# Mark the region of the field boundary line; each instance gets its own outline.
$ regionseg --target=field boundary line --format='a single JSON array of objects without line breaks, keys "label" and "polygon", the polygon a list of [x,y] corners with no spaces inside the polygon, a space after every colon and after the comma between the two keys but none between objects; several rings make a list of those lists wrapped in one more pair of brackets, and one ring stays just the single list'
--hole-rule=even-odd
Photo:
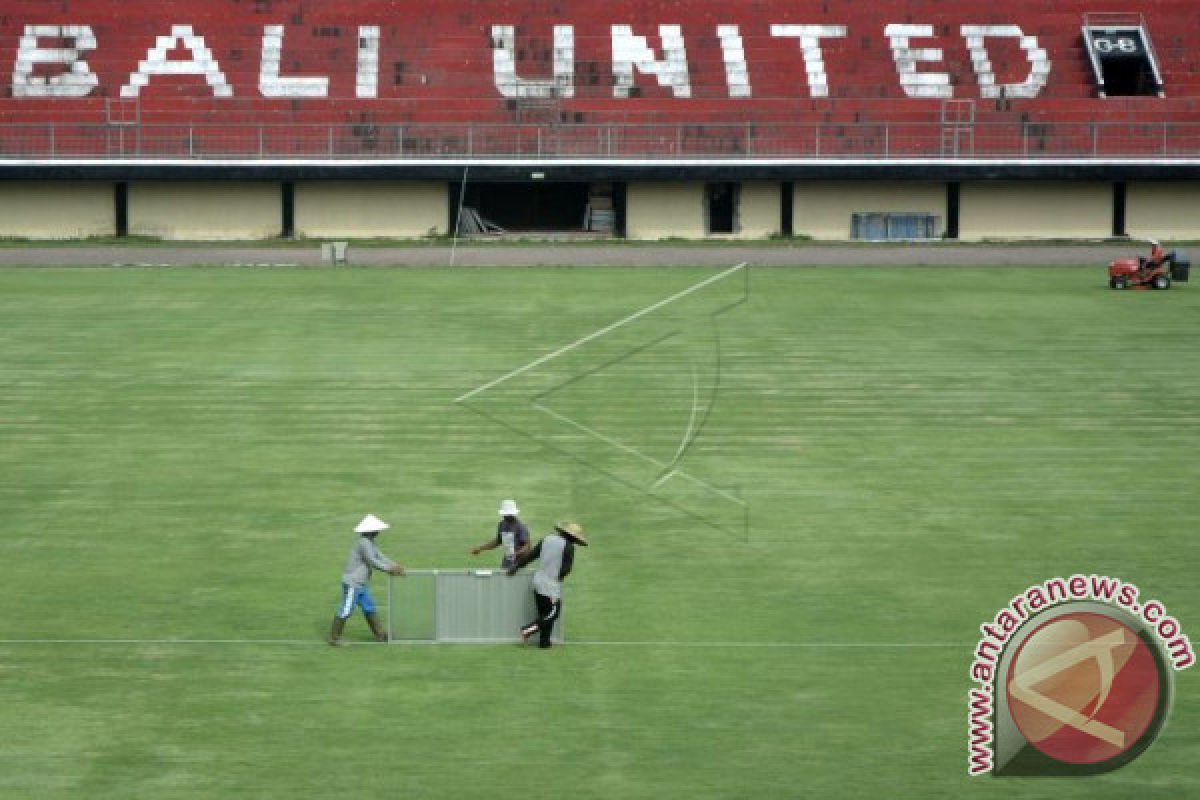
[{"label": "field boundary line", "polygon": [[772,642],[734,641],[661,641],[567,640],[567,645],[598,646],[642,646],[692,648],[737,648],[800,649],[804,648],[821,649],[860,648],[888,649],[893,648],[950,648],[971,647],[965,644],[937,642],[864,642],[849,643],[827,642]]},{"label": "field boundary line", "polygon": [[504,375],[475,388],[456,398],[453,402],[460,403],[564,354],[572,350],[622,327],[627,324],[747,267],[749,262],[740,263],[657,302],[630,315],[576,340],[511,371]]},{"label": "field boundary line", "polygon": [[[844,649],[971,648],[970,643],[926,642],[805,642],[739,641],[567,640],[565,646],[610,647],[631,647],[761,649]],[[329,647],[323,639],[233,639],[133,638],[47,638],[43,639],[0,639],[0,647],[22,645],[172,645],[186,646],[209,645],[310,646]],[[437,644],[476,644],[469,642],[436,642],[421,640],[395,640],[387,644],[400,645],[427,646]],[[345,646],[375,645],[380,643],[365,641],[344,641]]]}]

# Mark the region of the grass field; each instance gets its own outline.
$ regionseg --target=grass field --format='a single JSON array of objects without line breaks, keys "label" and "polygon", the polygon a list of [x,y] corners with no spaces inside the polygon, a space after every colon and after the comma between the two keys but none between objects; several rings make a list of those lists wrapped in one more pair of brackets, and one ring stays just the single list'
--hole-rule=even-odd
[{"label": "grass field", "polygon": [[[966,778],[966,695],[977,628],[1028,584],[1074,571],[1122,576],[1162,600],[1195,639],[1200,629],[1197,528],[1200,521],[1200,285],[1164,292],[1109,292],[1100,269],[757,269],[744,302],[712,318],[711,312],[745,285],[713,284],[723,295],[698,292],[457,404],[455,399],[715,274],[679,269],[372,270],[194,269],[5,269],[0,280],[0,798],[498,798],[1179,798],[1200,796],[1200,696],[1193,671],[1178,674],[1174,711],[1158,743],[1130,766],[1102,777],[1074,780]],[[381,546],[410,567],[467,566],[467,549],[487,537],[499,499],[515,495],[537,536],[557,518],[578,518],[593,536],[566,588],[567,646],[547,652],[510,646],[324,646],[352,526],[368,510],[393,523]],[[347,638],[365,643],[366,625],[354,618]],[[667,463],[684,472],[651,487]]]}]

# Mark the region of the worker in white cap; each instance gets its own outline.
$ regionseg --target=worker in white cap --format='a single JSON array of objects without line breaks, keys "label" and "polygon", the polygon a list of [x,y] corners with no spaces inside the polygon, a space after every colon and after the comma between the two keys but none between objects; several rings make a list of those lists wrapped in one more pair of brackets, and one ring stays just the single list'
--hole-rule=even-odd
[{"label": "worker in white cap", "polygon": [[529,550],[530,544],[530,534],[528,528],[518,517],[519,510],[514,500],[506,499],[501,502],[499,511],[500,519],[497,525],[496,535],[487,542],[471,549],[470,554],[477,557],[484,551],[499,547],[503,548],[501,569],[507,569],[513,566],[519,557]]},{"label": "worker in white cap", "polygon": [[521,568],[535,559],[540,559],[539,567],[532,580],[533,591],[538,617],[520,630],[522,641],[526,641],[536,633],[539,637],[539,648],[550,648],[553,627],[561,616],[562,606],[562,584],[572,570],[576,545],[585,546],[589,544],[581,525],[574,522],[560,522],[555,525],[554,532],[546,536],[531,550],[517,559],[516,563],[505,572],[511,577]]},{"label": "worker in white cap", "polygon": [[338,645],[346,621],[352,613],[356,605],[361,607],[369,626],[377,641],[387,642],[387,634],[383,629],[376,615],[376,604],[367,586],[373,569],[383,571],[395,576],[404,576],[404,568],[383,554],[373,540],[381,532],[388,529],[389,525],[374,515],[368,513],[355,528],[357,538],[348,555],[342,578],[342,597],[340,606],[333,620],[329,640],[330,645]]}]

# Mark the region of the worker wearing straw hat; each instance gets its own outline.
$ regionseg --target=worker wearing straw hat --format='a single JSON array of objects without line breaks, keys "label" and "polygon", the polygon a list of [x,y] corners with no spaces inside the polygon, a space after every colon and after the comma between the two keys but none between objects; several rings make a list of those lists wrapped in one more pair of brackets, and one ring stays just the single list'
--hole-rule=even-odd
[{"label": "worker wearing straw hat", "polygon": [[543,538],[534,548],[518,558],[515,564],[506,571],[510,577],[521,568],[535,559],[540,559],[539,567],[532,580],[534,594],[538,617],[521,629],[522,640],[527,640],[537,632],[539,636],[539,648],[551,648],[551,637],[554,625],[561,615],[562,605],[562,584],[572,570],[575,545],[589,546],[582,527],[576,522],[561,522],[556,524],[554,532]]},{"label": "worker wearing straw hat", "polygon": [[334,617],[328,641],[330,645],[338,645],[346,622],[356,606],[361,607],[369,626],[377,641],[387,641],[387,634],[383,629],[376,615],[376,605],[367,585],[373,568],[397,576],[404,576],[404,568],[384,555],[375,544],[375,536],[391,527],[373,514],[367,514],[354,530],[358,536],[348,555],[342,578],[342,599],[338,610]]},{"label": "worker wearing straw hat", "polygon": [[527,526],[518,518],[519,510],[514,500],[506,499],[502,501],[499,511],[500,520],[497,525],[496,534],[493,539],[470,550],[471,556],[478,556],[481,552],[499,547],[503,548],[501,569],[508,569],[516,563],[518,557],[528,551],[530,544],[530,535]]}]

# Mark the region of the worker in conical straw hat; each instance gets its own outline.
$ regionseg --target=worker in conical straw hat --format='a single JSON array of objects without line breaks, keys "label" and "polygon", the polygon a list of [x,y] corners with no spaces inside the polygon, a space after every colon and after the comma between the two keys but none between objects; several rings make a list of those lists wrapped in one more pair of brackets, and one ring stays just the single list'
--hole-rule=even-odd
[{"label": "worker in conical straw hat", "polygon": [[487,542],[471,549],[470,554],[477,557],[481,552],[499,547],[504,548],[500,569],[508,569],[516,563],[517,558],[528,550],[530,545],[530,534],[528,528],[518,515],[519,511],[515,501],[511,499],[506,499],[501,502],[499,510],[500,519],[497,525],[495,536]]},{"label": "worker in conical straw hat", "polygon": [[546,536],[533,548],[518,558],[516,564],[507,570],[507,575],[512,576],[521,568],[535,559],[540,559],[539,568],[535,574],[532,582],[538,617],[521,629],[522,640],[526,641],[537,632],[539,636],[539,648],[550,648],[553,627],[562,614],[562,585],[572,570],[576,545],[585,546],[589,545],[582,526],[575,522],[560,522],[555,525],[554,532]]},{"label": "worker in conical straw hat", "polygon": [[355,528],[357,538],[348,555],[342,577],[342,587],[341,602],[333,620],[329,640],[330,645],[338,645],[346,622],[356,605],[360,607],[376,640],[382,642],[387,641],[387,634],[383,629],[376,614],[376,604],[367,586],[373,569],[402,577],[405,573],[404,568],[383,554],[375,543],[376,536],[391,526],[372,514],[367,514]]}]

